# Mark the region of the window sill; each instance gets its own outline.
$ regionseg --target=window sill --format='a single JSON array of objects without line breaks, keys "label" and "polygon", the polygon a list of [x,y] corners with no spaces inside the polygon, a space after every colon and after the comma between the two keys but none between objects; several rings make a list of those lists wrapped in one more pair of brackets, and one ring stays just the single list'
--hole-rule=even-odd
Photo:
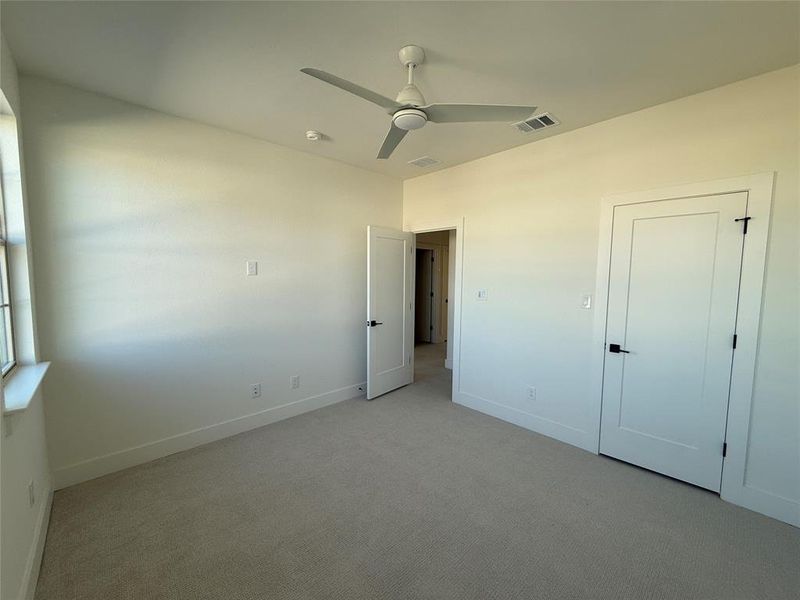
[{"label": "window sill", "polygon": [[50,365],[49,361],[31,365],[24,366],[18,365],[4,383],[4,395],[3,414],[6,415],[20,412],[26,410],[39,387]]}]

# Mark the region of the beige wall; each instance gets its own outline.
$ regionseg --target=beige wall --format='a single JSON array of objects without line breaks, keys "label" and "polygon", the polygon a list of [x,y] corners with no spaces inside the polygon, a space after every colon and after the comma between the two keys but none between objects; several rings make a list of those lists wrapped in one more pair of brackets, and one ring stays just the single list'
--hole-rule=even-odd
[{"label": "beige wall", "polygon": [[[595,395],[589,378],[593,312],[580,309],[581,294],[594,293],[600,199],[609,194],[771,171],[777,171],[746,479],[746,485],[759,493],[800,502],[800,408],[798,340],[800,336],[798,187],[799,67],[792,67],[611,120],[404,182],[404,225],[410,229],[417,223],[465,217],[461,362],[461,391],[500,407],[527,413],[534,429],[586,448],[596,448]],[[536,403],[527,402],[525,391],[530,384],[537,388]],[[488,289],[488,302],[475,302],[477,289]]]},{"label": "beige wall", "polygon": [[[325,159],[35,78],[21,79],[26,118],[25,145],[29,176],[42,355],[54,363],[45,384],[49,449],[57,484],[64,485],[226,435],[329,402],[358,395],[366,376],[365,335],[366,225],[401,227],[402,186],[399,181]],[[245,276],[246,260],[259,260],[259,276]],[[262,398],[250,399],[250,384],[262,383]],[[300,389],[289,389],[291,375],[300,375]]]},{"label": "beige wall", "polygon": [[[0,597],[12,599],[31,599],[35,587],[47,523],[49,519],[50,495],[52,491],[46,444],[42,398],[38,393],[26,411],[3,417],[1,482],[0,505],[2,512],[0,519],[2,550],[0,557]],[[34,505],[29,504],[28,483],[34,482]]]},{"label": "beige wall", "polygon": [[[0,583],[0,597],[12,599],[32,598],[48,514],[51,484],[46,447],[42,394],[38,392],[25,412],[2,416],[2,433],[0,437]],[[28,274],[28,237],[20,225],[24,220],[24,164],[20,162],[17,134],[21,129],[21,105],[19,97],[16,65],[4,39],[0,39],[0,88],[6,100],[0,118],[0,152],[2,156],[2,182],[9,218],[15,227],[9,227],[12,288],[15,304],[16,343],[19,361],[30,363],[35,360],[36,342]],[[30,505],[28,487],[32,481],[36,499]]]}]

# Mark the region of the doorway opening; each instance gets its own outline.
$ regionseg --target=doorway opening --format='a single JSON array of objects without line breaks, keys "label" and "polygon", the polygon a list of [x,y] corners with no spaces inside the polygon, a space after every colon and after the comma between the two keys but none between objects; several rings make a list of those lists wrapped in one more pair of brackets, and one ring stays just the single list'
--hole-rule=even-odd
[{"label": "doorway opening", "polygon": [[415,243],[415,308],[414,331],[415,354],[414,367],[414,382],[431,382],[446,386],[449,398],[452,379],[452,335],[454,303],[450,300],[454,289],[456,232],[453,228],[416,234]]}]

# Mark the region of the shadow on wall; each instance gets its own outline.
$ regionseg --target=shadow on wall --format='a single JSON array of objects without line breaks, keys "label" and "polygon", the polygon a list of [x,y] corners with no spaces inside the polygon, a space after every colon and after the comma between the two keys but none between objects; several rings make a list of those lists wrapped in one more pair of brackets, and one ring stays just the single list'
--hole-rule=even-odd
[{"label": "shadow on wall", "polygon": [[[30,125],[25,127],[26,157],[30,166],[39,317],[44,358],[54,361],[46,386],[50,448],[56,468],[364,381],[366,352],[364,331],[367,224],[399,227],[402,189],[399,181],[323,159],[37,79],[23,79],[23,97]],[[246,276],[245,261],[259,261],[258,276]],[[262,383],[262,398],[249,398],[252,383]],[[291,375],[301,376],[300,389],[288,388]]]}]

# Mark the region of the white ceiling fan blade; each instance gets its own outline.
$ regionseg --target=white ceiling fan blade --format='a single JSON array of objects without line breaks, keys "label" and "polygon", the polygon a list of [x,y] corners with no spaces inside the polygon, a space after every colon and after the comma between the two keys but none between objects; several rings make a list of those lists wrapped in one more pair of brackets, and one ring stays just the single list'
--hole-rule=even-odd
[{"label": "white ceiling fan blade", "polygon": [[419,108],[425,112],[429,121],[437,123],[478,122],[501,121],[510,123],[520,121],[530,116],[536,111],[537,107],[533,106],[499,105],[464,104],[433,104]]},{"label": "white ceiling fan blade", "polygon": [[378,159],[387,159],[392,153],[399,143],[409,131],[396,127],[393,122],[391,127],[377,156]]},{"label": "white ceiling fan blade", "polygon": [[401,104],[391,99],[353,83],[321,70],[310,68],[302,68],[301,72],[314,77],[373,103],[383,108],[391,113],[401,107]]}]

